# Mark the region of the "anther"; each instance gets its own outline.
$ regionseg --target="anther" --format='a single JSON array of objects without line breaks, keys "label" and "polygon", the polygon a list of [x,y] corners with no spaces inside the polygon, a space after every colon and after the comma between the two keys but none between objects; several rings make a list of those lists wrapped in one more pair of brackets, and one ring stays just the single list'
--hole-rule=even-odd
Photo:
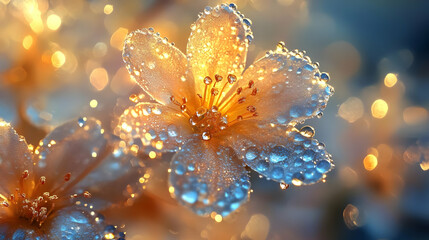
[{"label": "anther", "polygon": [[83,193],[83,196],[86,198],[91,198],[92,196],[90,192],[86,191]]},{"label": "anther", "polygon": [[69,181],[71,177],[71,173],[67,173],[64,177],[64,181],[68,182]]},{"label": "anther", "polygon": [[239,87],[237,90],[237,95],[239,95],[242,91],[242,87]]},{"label": "anther", "polygon": [[170,99],[171,102],[176,105],[180,106],[181,104],[176,100],[174,96],[171,96]]},{"label": "anther", "polygon": [[232,84],[235,82],[236,82],[237,79],[235,75],[231,74],[229,74],[227,78],[229,83]]},{"label": "anther", "polygon": [[215,78],[216,82],[220,82],[223,78],[223,77],[217,74],[216,73]]},{"label": "anther", "polygon": [[216,88],[212,88],[211,90],[211,94],[214,96],[218,95],[219,94],[219,90]]},{"label": "anther", "polygon": [[201,94],[197,94],[197,96],[201,99],[202,99],[202,95]]},{"label": "anther", "polygon": [[187,103],[187,99],[188,98],[184,97],[182,99],[183,104],[186,104]]},{"label": "anther", "polygon": [[39,178],[41,179],[39,181],[41,185],[42,183],[42,185],[46,183],[46,178],[47,177],[43,176]]},{"label": "anther", "polygon": [[251,95],[254,96],[257,94],[258,90],[257,88],[254,88],[252,91]]},{"label": "anther", "polygon": [[252,113],[256,111],[256,107],[255,107],[251,105],[249,105],[248,107],[247,105],[247,109],[249,112],[253,112]]},{"label": "anther", "polygon": [[22,175],[22,179],[26,179],[29,175],[29,171],[28,170],[24,170],[26,171],[23,171]]},{"label": "anther", "polygon": [[4,201],[2,202],[2,206],[6,207],[10,207],[9,206],[8,202]]},{"label": "anther", "polygon": [[204,78],[204,84],[209,85],[212,83],[212,79],[208,76]]},{"label": "anther", "polygon": [[203,132],[202,135],[202,139],[206,141],[210,140],[211,138],[211,134],[208,132]]},{"label": "anther", "polygon": [[243,120],[243,118],[240,114],[238,117],[237,115],[237,120],[240,120],[238,121]]},{"label": "anther", "polygon": [[254,81],[252,80],[250,80],[248,84],[249,89],[250,88],[253,88],[254,84]]},{"label": "anther", "polygon": [[182,111],[186,111],[186,107],[187,108],[185,104],[182,104],[180,107],[180,108]]},{"label": "anther", "polygon": [[245,102],[246,98],[244,97],[242,97],[238,99],[238,103],[240,104]]}]

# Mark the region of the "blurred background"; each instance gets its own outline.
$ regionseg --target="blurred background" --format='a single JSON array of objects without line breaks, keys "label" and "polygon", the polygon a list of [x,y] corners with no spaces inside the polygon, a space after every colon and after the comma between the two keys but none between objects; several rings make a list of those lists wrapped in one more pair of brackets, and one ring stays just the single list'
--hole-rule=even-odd
[{"label": "blurred background", "polygon": [[[139,197],[105,213],[112,220],[127,227],[127,239],[364,239],[429,239],[429,62],[429,1],[381,0],[345,1],[341,0],[240,0],[235,2],[239,10],[252,20],[254,37],[248,56],[248,65],[270,49],[274,49],[278,41],[285,41],[287,49],[305,49],[312,60],[320,63],[320,69],[330,73],[330,83],[336,90],[321,119],[314,119],[304,123],[315,127],[317,140],[325,143],[336,164],[334,171],[329,174],[326,182],[310,186],[284,189],[277,183],[265,180],[252,172],[252,192],[250,201],[226,219],[199,217],[179,205],[169,196],[166,181],[170,155],[159,157],[142,157],[147,171],[139,183],[148,182]],[[114,120],[126,106],[148,99],[140,88],[131,81],[122,61],[121,52],[123,41],[128,32],[144,27],[152,27],[184,52],[191,25],[206,5],[215,6],[221,1],[163,0],[74,0],[0,0],[0,117],[10,122],[29,143],[36,144],[52,128],[68,120],[83,116],[97,116],[110,131]]]}]

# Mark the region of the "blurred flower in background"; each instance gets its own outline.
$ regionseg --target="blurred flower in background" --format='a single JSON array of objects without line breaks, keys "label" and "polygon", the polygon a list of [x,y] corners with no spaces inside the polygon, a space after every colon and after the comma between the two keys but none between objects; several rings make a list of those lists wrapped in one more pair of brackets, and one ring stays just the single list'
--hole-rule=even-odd
[{"label": "blurred flower in background", "polygon": [[[116,238],[124,240],[126,235],[118,227],[106,224],[103,216],[95,212],[105,208],[118,201],[118,197],[111,194],[106,194],[106,189],[96,190],[102,184],[94,184],[91,175],[96,175],[99,182],[110,182],[110,191],[121,193],[127,187],[120,184],[122,175],[119,170],[113,178],[106,174],[102,174],[103,170],[112,163],[111,148],[106,139],[102,128],[99,122],[93,119],[82,118],[77,121],[69,122],[56,128],[42,140],[35,149],[33,145],[28,145],[23,137],[18,135],[8,123],[0,119],[0,167],[1,179],[0,196],[1,200],[0,211],[0,239],[111,239]],[[126,173],[128,180],[132,181],[135,171],[131,170]],[[95,197],[94,201],[88,201],[93,195],[85,189],[92,189]],[[114,162],[120,165],[120,160]],[[126,166],[131,163],[127,161]]]},{"label": "blurred flower in background", "polygon": [[[171,155],[165,154],[161,158],[155,146],[146,154],[136,151],[132,153],[141,159],[135,163],[146,167],[138,178],[147,191],[132,200],[133,204],[122,209],[110,209],[104,213],[114,223],[118,219],[127,221],[127,239],[208,239],[429,239],[428,139],[429,131],[428,95],[429,63],[428,2],[391,1],[291,0],[232,0],[253,22],[254,39],[249,48],[248,63],[262,57],[274,42],[284,41],[288,49],[305,48],[331,77],[331,84],[337,90],[322,118],[306,123],[315,126],[317,138],[323,139],[337,166],[326,183],[303,188],[283,190],[279,185],[252,174],[252,201],[239,211],[224,219],[201,218],[179,207],[169,196],[166,171]],[[112,120],[137,101],[149,100],[130,79],[121,58],[122,41],[130,30],[153,27],[184,52],[190,31],[189,27],[201,10],[207,5],[214,6],[222,1],[114,1],[86,1],[0,0],[0,117],[12,123],[20,134],[25,136],[30,143],[37,144],[49,129],[77,116],[95,116],[103,122],[107,133],[111,132]],[[133,93],[132,101],[127,99]]]}]

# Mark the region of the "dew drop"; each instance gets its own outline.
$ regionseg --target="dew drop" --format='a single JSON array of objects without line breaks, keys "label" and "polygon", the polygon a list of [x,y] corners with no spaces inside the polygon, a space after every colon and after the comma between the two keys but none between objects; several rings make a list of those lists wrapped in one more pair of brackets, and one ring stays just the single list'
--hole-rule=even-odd
[{"label": "dew drop", "polygon": [[274,146],[276,147],[272,148],[269,156],[269,160],[274,163],[275,163],[286,160],[289,154],[288,150],[283,146]]},{"label": "dew drop", "polygon": [[177,127],[173,124],[170,124],[167,128],[168,135],[171,137],[177,137],[178,135],[178,131]]},{"label": "dew drop", "polygon": [[265,161],[264,160],[260,160],[257,164],[256,166],[256,170],[259,172],[264,172],[269,168],[269,164]]},{"label": "dew drop", "polygon": [[153,70],[155,67],[155,63],[153,62],[149,62],[147,65],[149,69]]},{"label": "dew drop", "polygon": [[324,72],[322,72],[320,76],[320,79],[326,82],[328,82],[330,79],[330,77],[328,73]]},{"label": "dew drop", "polygon": [[306,64],[303,68],[305,69],[303,70],[312,71],[314,70],[314,67],[311,65],[310,64]]},{"label": "dew drop", "polygon": [[78,119],[78,123],[79,127],[81,127],[85,126],[86,122],[87,122],[87,118],[85,117],[80,118]]},{"label": "dew drop", "polygon": [[179,164],[180,165],[177,165],[175,169],[175,173],[178,175],[183,175],[185,173],[185,169],[183,165]]},{"label": "dew drop", "polygon": [[195,164],[194,163],[190,163],[187,168],[188,168],[188,171],[192,171],[191,172],[195,170]]},{"label": "dew drop", "polygon": [[316,168],[317,171],[323,174],[324,173],[328,172],[331,168],[332,166],[330,162],[326,160],[321,160],[323,161],[318,162]]},{"label": "dew drop", "polygon": [[250,147],[246,150],[245,157],[247,161],[251,161],[255,160],[258,157],[259,153],[258,149],[255,147]]},{"label": "dew drop", "polygon": [[208,7],[205,7],[204,12],[206,15],[209,15],[212,9],[210,6],[206,6]]},{"label": "dew drop", "polygon": [[280,184],[280,188],[283,190],[285,190],[289,188],[289,184],[288,184],[281,182]]},{"label": "dew drop", "polygon": [[211,138],[211,134],[208,132],[203,132],[202,135],[202,139],[206,141],[210,140]]},{"label": "dew drop", "polygon": [[244,23],[249,27],[251,27],[252,23],[252,21],[250,19],[246,18],[244,20],[243,18],[243,23]]},{"label": "dew drop", "polygon": [[196,202],[198,198],[198,195],[196,191],[189,190],[191,191],[187,191],[183,193],[181,197],[183,201],[188,202],[186,203],[192,204]]},{"label": "dew drop", "polygon": [[303,153],[302,157],[305,162],[309,162],[314,160],[315,154],[316,153],[312,150],[307,150]]},{"label": "dew drop", "polygon": [[311,138],[312,137],[315,135],[315,131],[313,127],[309,126],[305,126],[301,128],[300,131],[301,135],[303,135],[303,136]]},{"label": "dew drop", "polygon": [[235,10],[237,9],[237,5],[233,3],[231,3],[230,2],[229,7]]}]

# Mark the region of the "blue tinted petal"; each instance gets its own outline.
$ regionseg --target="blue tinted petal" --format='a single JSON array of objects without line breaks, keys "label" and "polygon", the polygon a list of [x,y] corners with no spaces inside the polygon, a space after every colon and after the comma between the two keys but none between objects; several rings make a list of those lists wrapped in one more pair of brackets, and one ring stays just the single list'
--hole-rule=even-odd
[{"label": "blue tinted petal", "polygon": [[170,182],[170,191],[176,198],[178,202],[200,215],[207,215],[215,212],[223,216],[226,216],[236,209],[248,199],[250,188],[249,178],[245,169],[238,160],[236,155],[232,149],[218,144],[214,138],[208,142],[202,141],[199,135],[186,142],[181,151],[175,154],[171,163]]},{"label": "blue tinted petal", "polygon": [[313,184],[323,179],[326,175],[334,166],[330,156],[326,151],[324,145],[321,144],[306,132],[301,132],[291,126],[287,127],[280,127],[262,126],[250,121],[237,124],[231,127],[231,131],[229,135],[225,134],[224,138],[231,144],[236,151],[237,155],[251,168],[264,176],[273,180],[290,184],[301,185]]}]

